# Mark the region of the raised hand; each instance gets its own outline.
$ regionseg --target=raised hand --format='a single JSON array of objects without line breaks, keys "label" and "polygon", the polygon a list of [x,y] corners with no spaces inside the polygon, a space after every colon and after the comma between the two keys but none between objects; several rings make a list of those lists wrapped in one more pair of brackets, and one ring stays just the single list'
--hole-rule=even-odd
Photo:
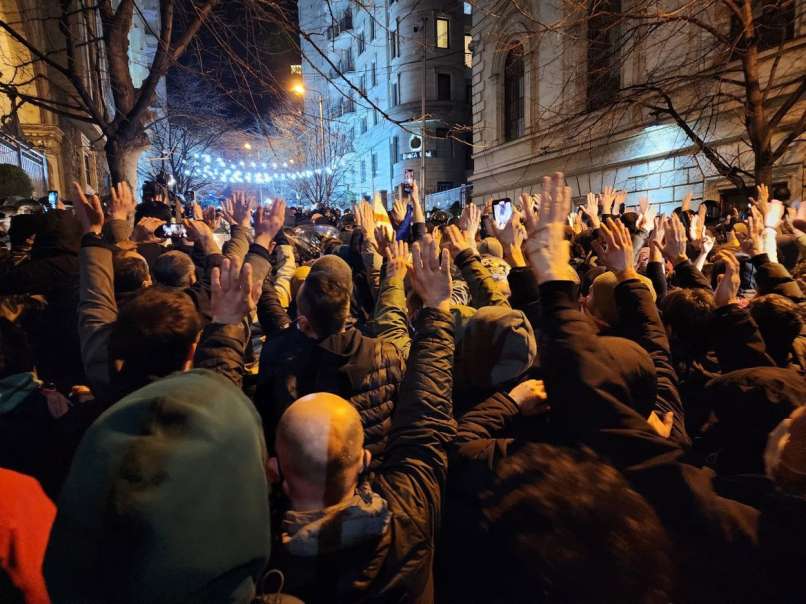
[{"label": "raised hand", "polygon": [[222,205],[222,214],[224,218],[228,223],[238,225],[246,229],[250,226],[254,205],[254,198],[247,198],[244,192],[236,192],[232,197],[225,200]]},{"label": "raised hand", "polygon": [[75,206],[74,210],[82,226],[84,234],[93,233],[100,236],[104,223],[104,217],[103,210],[100,199],[96,194],[91,195],[89,201],[78,182],[74,181],[73,184],[78,196],[78,202]]},{"label": "raised hand", "polygon": [[110,189],[111,196],[108,209],[108,215],[111,220],[122,220],[126,221],[134,212],[135,204],[132,192],[127,182],[123,181]]},{"label": "raised hand", "polygon": [[416,180],[413,180],[411,187],[411,200],[413,208],[413,223],[425,223],[425,216],[420,198],[419,187]]},{"label": "raised hand", "polygon": [[187,237],[190,241],[197,242],[206,249],[215,244],[215,239],[212,231],[208,225],[202,220],[196,220],[184,219],[183,223],[186,229]]},{"label": "raised hand", "polygon": [[731,252],[723,251],[717,257],[725,262],[725,273],[718,276],[718,283],[714,293],[714,298],[717,308],[738,302],[737,297],[740,284],[739,263],[735,256]]},{"label": "raised hand", "polygon": [[687,192],[684,197],[681,204],[681,208],[683,212],[687,212],[690,208],[690,204],[693,198],[693,194],[691,192]]},{"label": "raised hand", "polygon": [[763,215],[766,215],[769,198],[769,191],[767,185],[762,183],[757,186],[757,199],[750,198],[750,201],[755,205],[756,205]]},{"label": "raised hand", "polygon": [[270,208],[262,206],[258,208],[255,214],[255,243],[256,243],[268,249],[271,243],[284,224],[285,220],[286,202],[281,199],[275,199]]},{"label": "raised hand", "polygon": [[627,195],[627,191],[620,190],[615,192],[615,196],[613,210],[613,214],[618,215],[622,213],[625,202]]},{"label": "raised hand", "polygon": [[605,187],[601,194],[598,197],[602,215],[609,215],[612,213],[613,205],[616,199],[616,193],[613,187]]},{"label": "raised hand", "polygon": [[763,243],[764,227],[765,218],[756,206],[750,205],[750,214],[747,221],[748,227],[748,235],[742,243],[743,250],[751,256],[755,256],[763,253],[764,249]]},{"label": "raised hand", "polygon": [[216,231],[220,226],[222,218],[216,211],[215,207],[209,206],[204,210],[202,219],[212,231]]},{"label": "raised hand", "polygon": [[445,235],[447,239],[447,244],[452,256],[453,260],[462,252],[470,248],[470,246],[464,234],[460,231],[458,227],[454,225],[450,225],[445,228]]},{"label": "raised hand", "polygon": [[686,244],[687,240],[684,226],[676,214],[672,214],[671,218],[667,222],[665,226],[665,233],[663,253],[666,258],[675,265],[688,259],[686,252]]},{"label": "raised hand", "polygon": [[528,416],[534,416],[541,415],[550,411],[547,394],[545,390],[544,382],[541,380],[530,379],[522,382],[510,390],[509,396],[517,405],[521,415]]},{"label": "raised hand", "polygon": [[471,203],[464,208],[460,219],[461,229],[466,239],[471,247],[475,248],[476,237],[480,228],[481,218],[481,212],[475,204]]},{"label": "raised hand", "polygon": [[707,256],[712,250],[716,242],[716,238],[712,235],[706,232],[703,237],[702,244],[702,253]]},{"label": "raised hand", "polygon": [[780,224],[784,214],[785,208],[782,202],[777,200],[771,200],[773,201],[767,204],[766,212],[764,212],[764,228],[776,230]]},{"label": "raised hand", "polygon": [[539,283],[560,280],[577,280],[576,272],[570,267],[570,244],[565,238],[565,218],[570,211],[571,201],[571,188],[564,185],[564,175],[559,172],[552,177],[543,177],[542,205],[539,217],[535,217],[532,208],[525,208],[528,238],[525,244],[525,251],[531,263],[531,267]]},{"label": "raised hand", "polygon": [[704,233],[704,226],[701,221],[699,214],[696,214],[691,217],[689,228],[689,239],[693,242],[697,242],[701,241]]},{"label": "raised hand", "polygon": [[241,267],[229,258],[222,260],[221,267],[214,267],[211,272],[211,310],[213,323],[226,324],[237,324],[256,307],[256,303],[259,296],[258,288],[252,286],[252,266],[247,263]]},{"label": "raised hand", "polygon": [[657,208],[651,205],[648,197],[642,197],[639,201],[640,214],[637,223],[638,228],[642,230],[645,233],[649,233],[653,228],[657,214]]},{"label": "raised hand", "polygon": [[595,229],[599,229],[601,224],[598,216],[599,204],[597,197],[594,193],[590,192],[587,195],[587,202],[585,206],[583,206],[583,210],[589,218],[592,228]]},{"label": "raised hand", "polygon": [[593,241],[592,245],[598,256],[608,269],[615,273],[620,280],[637,277],[634,267],[634,257],[632,239],[628,229],[621,221],[608,218],[602,226],[600,232],[600,241]]},{"label": "raised hand", "polygon": [[377,253],[382,256],[384,255],[389,246],[393,244],[395,240],[392,231],[382,225],[376,225],[374,232],[374,238],[377,245]]},{"label": "raised hand", "polygon": [[155,217],[143,217],[135,226],[132,235],[132,241],[140,243],[150,242],[156,239],[155,232],[157,228],[166,223],[162,220]]},{"label": "raised hand", "polygon": [[415,291],[423,302],[423,306],[435,308],[447,314],[450,312],[450,296],[452,284],[450,255],[447,248],[440,253],[437,244],[430,235],[426,235],[422,240],[414,243],[412,251],[412,284]]},{"label": "raised hand", "polygon": [[397,279],[402,280],[405,278],[409,265],[409,245],[404,241],[393,241],[385,248],[385,253],[387,260],[386,274],[388,279]]},{"label": "raised hand", "polygon": [[406,200],[402,198],[397,198],[394,202],[390,217],[394,224],[398,226],[402,223],[405,218],[408,204]]},{"label": "raised hand", "polygon": [[192,209],[192,220],[204,220],[204,213],[201,206],[198,202],[194,201],[191,205]]}]

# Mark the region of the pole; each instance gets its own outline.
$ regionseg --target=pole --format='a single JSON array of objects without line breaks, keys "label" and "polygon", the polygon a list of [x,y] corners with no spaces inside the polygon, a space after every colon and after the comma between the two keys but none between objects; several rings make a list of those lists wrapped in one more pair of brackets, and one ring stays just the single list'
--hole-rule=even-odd
[{"label": "pole", "polygon": [[426,91],[427,69],[427,27],[428,19],[425,15],[422,19],[422,72],[421,95],[421,166],[420,185],[422,189],[422,196],[423,208],[425,211],[427,189],[426,188]]},{"label": "pole", "polygon": [[319,123],[321,135],[322,151],[322,162],[323,166],[327,161],[326,159],[325,144],[325,131],[324,127],[323,106],[323,98],[320,93],[318,101],[319,117]]}]

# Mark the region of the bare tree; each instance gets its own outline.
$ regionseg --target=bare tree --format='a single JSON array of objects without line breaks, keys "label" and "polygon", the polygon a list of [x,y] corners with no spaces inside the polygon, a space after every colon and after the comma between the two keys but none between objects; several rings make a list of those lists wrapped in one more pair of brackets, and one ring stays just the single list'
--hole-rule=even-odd
[{"label": "bare tree", "polygon": [[[586,127],[599,136],[625,128],[669,121],[677,125],[691,143],[692,150],[712,164],[716,172],[742,189],[752,183],[771,183],[773,167],[806,132],[806,60],[796,38],[796,0],[558,0],[554,19],[545,17],[547,2],[522,3],[509,0],[487,7],[487,18],[517,18],[523,29],[517,32],[535,48],[550,40],[561,40],[563,53],[546,52],[539,69],[550,70],[549,62],[567,61],[583,67],[573,76],[562,81],[561,101],[548,103],[542,99],[537,121],[550,128],[562,120],[578,134]],[[728,130],[738,122],[738,152],[726,153],[715,133],[718,128]]]},{"label": "bare tree", "polygon": [[[0,92],[15,94],[22,100],[62,116],[96,126],[103,141],[108,165],[113,181],[127,180],[133,184],[136,178],[137,160],[150,143],[145,130],[154,119],[152,108],[159,83],[169,69],[185,51],[220,0],[192,0],[180,3],[176,0],[158,0],[159,22],[152,32],[157,41],[153,59],[146,65],[143,80],[136,84],[130,68],[129,37],[135,15],[151,28],[137,0],[96,0],[54,0],[35,4],[36,8],[26,9],[15,22],[0,21],[0,28],[25,49],[27,56],[22,58],[12,74],[6,74],[0,86]],[[183,31],[175,30],[179,7],[189,10]],[[45,80],[46,86],[32,86],[40,80]],[[60,90],[60,95],[52,94],[51,89]]]}]

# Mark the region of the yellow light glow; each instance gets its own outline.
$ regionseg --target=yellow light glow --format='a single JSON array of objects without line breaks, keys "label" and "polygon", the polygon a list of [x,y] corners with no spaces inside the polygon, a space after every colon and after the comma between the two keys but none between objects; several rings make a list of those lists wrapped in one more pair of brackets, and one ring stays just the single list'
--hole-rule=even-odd
[{"label": "yellow light glow", "polygon": [[290,90],[294,93],[298,95],[303,96],[304,95],[306,91],[304,85],[301,83],[295,83]]},{"label": "yellow light glow", "polygon": [[243,148],[244,146],[244,149],[250,150],[252,149],[252,145],[251,144],[247,142],[248,143],[244,143]]}]

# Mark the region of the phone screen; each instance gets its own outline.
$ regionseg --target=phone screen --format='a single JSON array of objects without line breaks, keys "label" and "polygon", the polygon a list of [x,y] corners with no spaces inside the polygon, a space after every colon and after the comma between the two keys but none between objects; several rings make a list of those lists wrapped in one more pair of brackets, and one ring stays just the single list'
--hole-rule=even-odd
[{"label": "phone screen", "polygon": [[57,191],[49,191],[48,194],[48,204],[50,208],[51,209],[55,209],[58,202],[58,195]]},{"label": "phone screen", "polygon": [[508,198],[493,201],[493,213],[497,228],[501,229],[505,227],[512,215],[512,207],[511,200]]}]

